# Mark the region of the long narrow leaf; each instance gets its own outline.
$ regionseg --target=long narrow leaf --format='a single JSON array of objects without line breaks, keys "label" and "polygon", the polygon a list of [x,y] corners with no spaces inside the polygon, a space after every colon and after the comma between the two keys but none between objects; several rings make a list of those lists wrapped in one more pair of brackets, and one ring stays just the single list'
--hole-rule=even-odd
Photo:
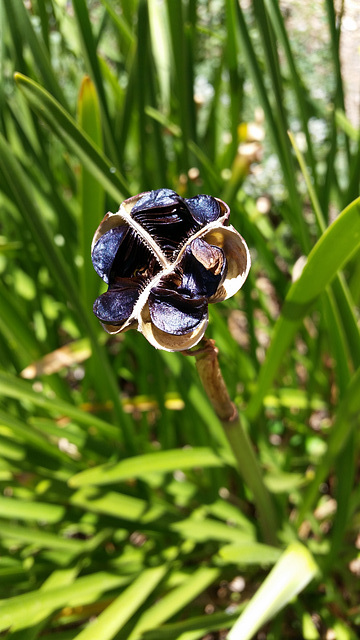
[{"label": "long narrow leaf", "polygon": [[[80,578],[71,585],[67,585],[51,589],[47,591],[35,591],[22,595],[0,601],[0,631],[16,626],[17,629],[24,628],[36,623],[48,616],[50,611],[55,611],[63,606],[73,606],[82,605],[96,601],[102,593],[120,587],[129,582],[129,578],[105,572],[96,572],[91,575]],[[23,615],[26,610],[26,616]]]},{"label": "long narrow leaf", "polygon": [[103,485],[112,483],[131,478],[142,477],[148,473],[159,472],[169,472],[179,469],[190,468],[196,466],[200,467],[209,466],[222,466],[224,463],[222,458],[209,449],[203,448],[192,448],[194,449],[173,450],[157,452],[152,453],[125,459],[114,465],[109,464],[100,466],[96,468],[87,470],[78,474],[72,478],[69,483],[71,487],[78,487],[86,485]]},{"label": "long narrow leaf", "polygon": [[335,460],[346,444],[354,428],[359,425],[360,400],[360,367],[353,376],[339,405],[336,417],[329,440],[325,456],[317,468],[314,478],[309,487],[301,504],[298,516],[298,524],[302,521],[306,513],[311,507],[319,492],[319,487],[328,474]]},{"label": "long narrow leaf", "polygon": [[5,1],[4,4],[8,14],[9,19],[15,22],[19,30],[16,34],[16,38],[19,39],[19,37],[30,46],[34,59],[46,84],[48,89],[61,104],[66,107],[67,105],[63,92],[60,87],[55,73],[51,65],[48,52],[42,42],[38,37],[32,25],[29,14],[22,0],[14,0],[10,3]]},{"label": "long narrow leaf", "polygon": [[120,203],[130,192],[125,180],[113,165],[96,146],[86,133],[82,131],[75,121],[50,94],[34,81],[21,74],[17,73],[15,77],[17,83],[23,92],[30,105],[64,143],[69,149],[75,153],[94,178],[98,180],[114,199]]},{"label": "long narrow leaf", "polygon": [[[338,307],[338,310],[343,322],[344,330],[344,338],[348,341],[350,353],[354,363],[356,369],[360,364],[360,334],[358,325],[354,310],[354,304],[351,299],[351,295],[346,283],[341,274],[337,274],[332,285]],[[294,136],[289,131],[289,136],[296,154],[307,188],[312,206],[318,226],[319,232],[324,233],[326,228],[325,217],[310,176],[303,156],[296,143]]]},{"label": "long narrow leaf", "polygon": [[8,498],[0,496],[0,517],[11,519],[20,519],[32,521],[57,522],[61,520],[64,514],[64,509],[62,506],[30,501],[17,500],[13,498]]},{"label": "long narrow leaf", "polygon": [[[82,167],[80,178],[80,193],[81,215],[79,245],[83,263],[81,270],[81,287],[85,305],[90,309],[98,293],[98,280],[91,262],[90,250],[93,234],[104,214],[104,190],[102,185],[92,177],[86,168]],[[94,142],[100,151],[102,148],[102,137],[99,105],[95,87],[89,77],[85,76],[81,86],[78,101],[78,117],[80,126]]]},{"label": "long narrow leaf", "polygon": [[110,156],[114,162],[118,162],[118,153],[113,134],[106,92],[97,53],[95,40],[93,35],[89,9],[85,0],[73,0],[73,5],[83,46],[84,56],[87,62],[88,69],[96,87],[100,102],[103,118],[102,118],[105,135]]},{"label": "long narrow leaf", "polygon": [[87,627],[76,636],[76,640],[110,640],[122,629],[124,625],[135,613],[156,587],[165,574],[167,569],[166,564],[158,567],[148,569],[142,572],[140,576],[110,604],[94,623]]},{"label": "long narrow leaf", "polygon": [[276,374],[284,354],[295,334],[301,321],[307,314],[318,297],[332,280],[336,274],[358,249],[360,244],[360,197],[342,212],[322,236],[311,252],[301,276],[291,287],[287,296],[280,316],[276,323],[272,341],[268,351],[266,359],[261,369],[257,387],[248,407],[248,417],[254,417],[259,410],[264,396]]},{"label": "long narrow leaf", "polygon": [[139,640],[145,631],[154,629],[173,616],[178,611],[197,596],[213,582],[215,581],[219,574],[219,569],[208,567],[199,567],[196,571],[192,572],[191,576],[178,587],[174,589],[167,594],[159,601],[142,614],[127,640]]},{"label": "long narrow leaf", "polygon": [[314,577],[317,571],[317,566],[310,552],[302,545],[298,543],[294,543],[288,547],[243,612],[228,635],[228,640],[250,640],[263,624],[273,617],[290,602],[292,598],[304,589]]},{"label": "long narrow leaf", "polygon": [[48,398],[45,394],[34,391],[31,384],[18,379],[14,376],[0,370],[0,395],[15,398],[19,400],[27,400],[31,402],[36,406],[42,407],[51,413],[56,413],[70,417],[82,424],[92,425],[108,436],[116,438],[119,434],[117,428],[106,422],[84,411],[72,404],[63,401],[57,398]]}]

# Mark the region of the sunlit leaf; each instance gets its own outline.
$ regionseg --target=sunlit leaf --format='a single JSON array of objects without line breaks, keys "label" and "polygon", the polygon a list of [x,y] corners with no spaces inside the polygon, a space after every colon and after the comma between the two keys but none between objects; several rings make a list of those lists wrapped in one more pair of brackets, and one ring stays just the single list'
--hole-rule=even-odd
[{"label": "sunlit leaf", "polygon": [[250,640],[260,627],[288,604],[297,594],[303,590],[314,577],[318,569],[313,557],[305,547],[298,543],[292,543],[285,551],[251,600],[238,620],[232,628],[228,636],[229,640]]},{"label": "sunlit leaf", "polygon": [[48,125],[79,158],[83,164],[93,176],[112,196],[119,203],[130,194],[124,179],[113,165],[102,153],[87,134],[83,131],[75,121],[50,94],[34,81],[18,72],[15,77],[17,83],[23,92],[30,105]]},{"label": "sunlit leaf", "polygon": [[311,252],[300,278],[292,285],[288,293],[280,316],[275,326],[273,338],[258,380],[257,388],[248,407],[248,415],[253,416],[259,411],[264,395],[274,379],[284,354],[295,334],[303,318],[308,314],[317,298],[332,280],[336,274],[358,249],[360,244],[360,199],[357,199],[343,211],[321,237]]},{"label": "sunlit leaf", "polygon": [[89,469],[74,476],[69,482],[70,486],[75,487],[87,485],[103,485],[121,481],[127,479],[143,477],[150,473],[156,472],[161,473],[171,472],[177,469],[186,469],[196,467],[201,469],[206,466],[211,467],[220,467],[224,465],[224,460],[209,449],[203,448],[195,448],[191,449],[161,451],[125,459],[118,463],[114,464],[106,464],[93,469]]}]

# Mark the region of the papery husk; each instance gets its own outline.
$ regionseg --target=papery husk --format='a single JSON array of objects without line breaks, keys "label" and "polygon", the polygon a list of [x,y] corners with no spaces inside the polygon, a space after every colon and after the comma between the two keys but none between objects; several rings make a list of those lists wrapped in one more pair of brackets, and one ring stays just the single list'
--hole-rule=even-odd
[{"label": "papery husk", "polygon": [[213,303],[223,301],[229,298],[239,291],[243,285],[248,275],[251,264],[250,252],[244,239],[232,225],[225,227],[214,227],[202,237],[207,243],[220,247],[224,252],[227,263],[227,269],[225,279],[214,295],[209,298],[209,303]]},{"label": "papery husk", "polygon": [[208,314],[194,330],[183,335],[176,335],[167,333],[156,327],[151,320],[148,305],[147,303],[142,310],[139,320],[139,325],[138,330],[142,332],[144,336],[155,348],[173,352],[183,351],[189,349],[198,344],[204,335],[208,324]]},{"label": "papery husk", "polygon": [[127,331],[131,329],[138,329],[138,321],[131,316],[126,322],[121,325],[116,325],[99,321],[101,325],[105,331],[111,335],[118,334],[118,333]]}]

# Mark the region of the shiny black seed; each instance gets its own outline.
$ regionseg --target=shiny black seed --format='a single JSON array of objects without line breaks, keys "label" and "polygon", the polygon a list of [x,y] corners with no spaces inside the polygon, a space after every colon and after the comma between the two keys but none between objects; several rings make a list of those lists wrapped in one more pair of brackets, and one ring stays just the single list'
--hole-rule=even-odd
[{"label": "shiny black seed", "polygon": [[217,200],[211,196],[205,195],[199,195],[185,200],[185,201],[195,221],[202,226],[218,219],[221,214],[221,209]]},{"label": "shiny black seed", "polygon": [[[226,267],[226,261],[223,252],[220,248],[212,246],[200,239],[196,239],[186,250],[184,257],[179,266],[183,272],[181,284],[178,290],[180,292],[188,293],[196,297],[201,296],[208,298],[215,294],[223,278]],[[204,263],[209,265],[214,266],[213,269],[204,267]],[[192,248],[196,249],[196,255],[193,254]],[[214,259],[210,262],[208,255]],[[202,258],[202,263],[197,259],[198,257]]]},{"label": "shiny black seed", "polygon": [[109,230],[103,235],[100,238],[95,245],[92,252],[92,260],[95,271],[106,283],[109,283],[109,276],[115,257],[120,246],[123,242],[129,228],[124,225]]},{"label": "shiny black seed", "polygon": [[145,280],[157,274],[161,267],[155,257],[150,250],[136,234],[132,229],[128,228],[127,234],[115,255],[113,261],[111,271],[109,275],[109,281],[110,285],[114,282],[116,278],[127,278],[141,276]]},{"label": "shiny black seed", "polygon": [[143,195],[133,207],[131,213],[132,216],[139,211],[142,211],[147,209],[173,206],[183,201],[183,199],[174,191],[169,189],[160,189],[151,191]]},{"label": "shiny black seed", "polygon": [[168,258],[175,258],[177,252],[190,235],[200,229],[199,225],[191,214],[183,199],[174,192],[168,189],[162,189],[150,192],[141,198],[131,211],[131,215],[153,238]]},{"label": "shiny black seed", "polygon": [[101,322],[117,325],[123,324],[131,315],[136,302],[139,296],[140,290],[140,286],[139,282],[132,279],[124,279],[123,281],[117,282],[114,288],[110,289],[95,300],[93,307],[93,312]]},{"label": "shiny black seed", "polygon": [[184,335],[194,330],[207,316],[207,301],[203,298],[193,299],[180,294],[170,289],[161,287],[152,289],[148,301],[151,320],[157,328],[167,333],[175,335]]}]

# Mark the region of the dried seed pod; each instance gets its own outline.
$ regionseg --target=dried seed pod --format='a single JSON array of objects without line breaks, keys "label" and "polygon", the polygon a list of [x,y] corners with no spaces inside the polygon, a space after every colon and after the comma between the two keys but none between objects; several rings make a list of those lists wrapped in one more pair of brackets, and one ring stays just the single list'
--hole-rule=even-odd
[{"label": "dried seed pod", "polygon": [[95,233],[92,245],[92,259],[95,270],[108,285],[108,290],[95,300],[94,312],[107,332],[112,334],[132,328],[138,328],[153,346],[170,351],[178,351],[190,348],[198,343],[204,335],[208,321],[208,303],[224,300],[238,291],[246,279],[250,266],[250,258],[247,246],[240,234],[228,223],[230,212],[229,207],[219,199],[202,194],[186,200],[170,189],[161,189],[140,194],[125,200],[117,213],[106,215]]}]

